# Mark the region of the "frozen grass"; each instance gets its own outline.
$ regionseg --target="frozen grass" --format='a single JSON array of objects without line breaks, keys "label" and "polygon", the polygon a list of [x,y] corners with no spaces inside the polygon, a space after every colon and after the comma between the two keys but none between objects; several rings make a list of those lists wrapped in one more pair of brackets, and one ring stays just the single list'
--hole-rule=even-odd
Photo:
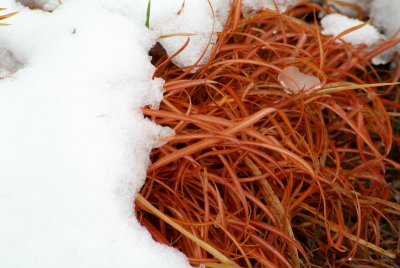
[{"label": "frozen grass", "polygon": [[[336,38],[322,36],[315,20],[321,7],[310,3],[302,4],[282,14],[266,10],[244,18],[240,14],[240,0],[233,4],[226,26],[208,62],[193,74],[171,64],[171,59],[162,53],[155,57],[156,76],[166,79],[164,99],[159,110],[143,108],[143,113],[159,124],[173,128],[177,135],[167,139],[169,143],[152,152],[152,164],[148,170],[147,179],[136,201],[137,217],[149,230],[157,241],[178,248],[186,254],[193,265],[203,264],[207,267],[233,267],[237,265],[247,267],[331,267],[339,265],[391,265],[396,262],[395,244],[384,243],[382,225],[393,234],[392,242],[399,238],[398,228],[391,220],[390,215],[400,215],[400,205],[389,201],[389,188],[385,178],[388,168],[398,169],[400,165],[388,157],[393,141],[391,119],[385,107],[391,105],[398,109],[398,104],[380,98],[378,92],[389,92],[395,87],[382,88],[383,83],[396,82],[399,69],[394,74],[375,69],[369,62],[372,58],[398,41],[390,40],[372,50],[364,45],[352,46],[345,42],[335,42]],[[289,65],[321,80],[322,88],[291,95],[281,85],[278,75],[289,75],[283,71]]]}]

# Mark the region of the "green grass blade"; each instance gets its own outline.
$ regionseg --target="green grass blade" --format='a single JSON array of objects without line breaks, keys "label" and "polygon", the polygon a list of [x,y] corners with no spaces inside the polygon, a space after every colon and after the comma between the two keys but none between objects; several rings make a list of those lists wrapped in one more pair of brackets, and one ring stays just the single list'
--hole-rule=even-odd
[{"label": "green grass blade", "polygon": [[146,20],[145,25],[148,29],[149,28],[150,16],[151,4],[151,0],[148,0],[147,11],[146,16]]}]

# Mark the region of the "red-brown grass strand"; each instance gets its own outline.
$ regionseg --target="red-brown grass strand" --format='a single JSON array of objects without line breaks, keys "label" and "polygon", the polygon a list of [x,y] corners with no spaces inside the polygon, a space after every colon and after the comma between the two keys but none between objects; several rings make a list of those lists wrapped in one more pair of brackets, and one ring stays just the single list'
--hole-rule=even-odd
[{"label": "red-brown grass strand", "polygon": [[[389,105],[399,108],[397,104],[380,99],[377,85],[323,93],[303,91],[291,96],[284,90],[277,77],[286,66],[296,66],[303,72],[312,74],[320,79],[323,90],[342,86],[391,82],[390,77],[380,80],[375,76],[381,71],[373,69],[364,55],[375,55],[363,46],[354,47],[344,42],[334,42],[335,38],[323,36],[315,23],[308,24],[302,17],[321,9],[314,4],[303,3],[283,14],[265,10],[244,18],[239,16],[241,0],[233,3],[228,21],[208,62],[193,74],[173,65],[165,54],[154,61],[157,68],[156,75],[165,79],[165,97],[158,111],[143,107],[142,112],[157,123],[175,130],[176,136],[164,138],[167,144],[153,151],[146,182],[139,194],[163,215],[212,248],[210,252],[219,252],[236,265],[246,267],[298,267],[315,265],[331,267],[359,259],[361,263],[378,263],[395,256],[393,252],[382,247],[380,236],[382,220],[392,224],[386,214],[388,208],[399,214],[400,207],[388,201],[389,191],[385,178],[386,166],[397,164],[387,158],[392,144],[391,122],[385,107]],[[139,221],[148,228],[156,241],[176,247],[185,253],[193,265],[203,264],[207,267],[216,267],[223,262],[198,243],[187,237],[150,211],[142,202],[136,201],[136,211]]]}]

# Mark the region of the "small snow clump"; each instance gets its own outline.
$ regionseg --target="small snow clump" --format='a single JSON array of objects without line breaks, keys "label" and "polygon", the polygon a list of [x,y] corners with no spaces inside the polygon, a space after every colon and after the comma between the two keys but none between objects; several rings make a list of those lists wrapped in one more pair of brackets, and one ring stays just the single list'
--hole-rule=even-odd
[{"label": "small snow clump", "polygon": [[297,67],[293,66],[289,66],[283,69],[283,73],[279,73],[278,78],[286,93],[291,94],[296,94],[302,91],[308,91],[320,88],[321,86],[321,82],[318,78],[313,75],[308,75],[301,72]]},{"label": "small snow clump", "polygon": [[[227,13],[221,10],[229,10],[230,5],[229,1],[220,1],[219,5],[216,0],[211,1],[211,7],[207,1],[194,0],[190,1],[186,1],[184,7],[181,0],[175,4],[175,8],[172,13],[170,8],[168,13],[162,8],[164,5],[158,7],[152,1],[154,15],[152,20],[150,16],[150,29],[160,38],[159,41],[169,55],[176,53],[189,40],[187,47],[173,59],[174,63],[181,67],[191,66],[197,62],[201,64],[205,63],[208,59],[213,46],[217,40],[216,32],[222,32]],[[204,57],[200,58],[205,50]]]},{"label": "small snow clump", "polygon": [[[335,13],[324,16],[321,21],[321,25],[323,29],[321,34],[327,35],[331,35],[336,36],[349,29],[365,23],[357,19],[350,18],[341,14]],[[356,45],[361,44],[372,45],[380,40],[385,39],[385,38],[373,25],[367,24],[362,27],[349,33],[342,36],[341,39],[342,39],[351,44]]]}]

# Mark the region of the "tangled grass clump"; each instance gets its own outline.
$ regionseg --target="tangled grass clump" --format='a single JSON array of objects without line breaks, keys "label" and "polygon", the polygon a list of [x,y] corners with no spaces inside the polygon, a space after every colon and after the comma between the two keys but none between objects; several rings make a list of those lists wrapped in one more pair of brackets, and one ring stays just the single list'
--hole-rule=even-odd
[{"label": "tangled grass clump", "polygon": [[[167,144],[153,151],[146,181],[136,201],[137,218],[151,233],[155,240],[179,249],[186,254],[192,264],[208,267],[335,267],[339,265],[387,265],[395,263],[396,253],[391,247],[382,246],[381,228],[383,224],[395,235],[392,242],[397,240],[399,230],[389,218],[389,214],[400,214],[400,205],[388,201],[389,190],[385,177],[388,165],[399,170],[400,165],[388,158],[393,139],[391,121],[384,104],[378,93],[386,83],[394,82],[391,72],[384,76],[370,64],[370,60],[385,48],[395,44],[397,40],[391,40],[372,51],[365,46],[355,47],[331,37],[321,36],[314,14],[322,9],[318,5],[304,2],[282,14],[267,10],[245,17],[240,17],[240,0],[233,4],[228,21],[208,62],[193,74],[174,65],[164,53],[155,58],[156,76],[166,79],[165,96],[159,110],[143,108],[143,113],[159,124],[175,129],[176,135],[165,140]],[[321,80],[321,87],[292,94],[280,83],[279,74],[292,79],[284,70],[289,65]]]}]

